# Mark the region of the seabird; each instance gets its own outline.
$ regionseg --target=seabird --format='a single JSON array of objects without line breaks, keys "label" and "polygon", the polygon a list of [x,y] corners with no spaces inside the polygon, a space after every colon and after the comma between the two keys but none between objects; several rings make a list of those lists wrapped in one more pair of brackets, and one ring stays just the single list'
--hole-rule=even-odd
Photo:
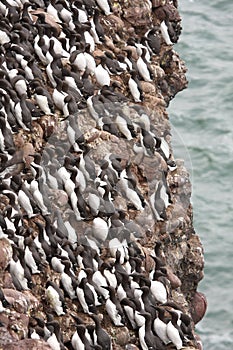
[{"label": "seabird", "polygon": [[[27,185],[27,186],[32,194],[33,197],[35,201],[40,209],[42,213],[42,215],[49,215],[50,213],[44,203],[43,196],[39,189],[39,184],[36,180],[32,180],[30,184]],[[27,184],[27,182],[24,183]]]},{"label": "seabird", "polygon": [[157,313],[155,318],[153,322],[153,329],[154,331],[163,342],[166,345],[171,342],[167,335],[167,319],[165,323],[164,310],[164,309],[157,306],[152,306],[156,309]]},{"label": "seabird", "polygon": [[88,314],[90,313],[88,304],[87,303],[85,296],[86,298],[86,296],[84,292],[83,286],[81,287],[77,286],[76,289],[76,295],[80,304],[82,308],[83,312]]},{"label": "seabird", "polygon": [[128,85],[131,93],[133,97],[135,102],[142,102],[143,98],[143,95],[140,82],[138,78],[137,77],[137,72],[135,71],[131,71],[131,75],[128,81]]},{"label": "seabird", "polygon": [[99,16],[100,12],[96,9],[92,20],[92,17],[90,20],[92,26],[91,31],[94,37],[95,41],[97,44],[101,44],[101,42],[105,42],[105,33],[103,28],[101,24],[100,25]]},{"label": "seabird", "polygon": [[63,309],[64,297],[62,291],[54,282],[50,281],[49,280],[46,284],[45,296],[49,304],[58,316],[64,315],[65,313]]},{"label": "seabird", "polygon": [[65,267],[63,272],[61,274],[60,278],[60,282],[65,291],[72,300],[76,298],[77,298],[75,287],[77,283],[75,280],[75,276],[71,270],[71,264],[69,260],[65,260],[64,263]]},{"label": "seabird", "polygon": [[127,198],[134,206],[136,209],[137,210],[142,211],[144,210],[141,200],[136,191],[132,189],[129,185],[127,178],[127,174],[125,168],[121,173],[119,183],[118,181],[119,188],[122,192]]},{"label": "seabird", "polygon": [[172,41],[171,40],[168,32],[168,28],[165,22],[165,20],[163,20],[160,25],[161,34],[162,34],[164,40],[167,45],[173,45]]},{"label": "seabird", "polygon": [[146,36],[146,40],[148,44],[149,47],[153,53],[154,54],[158,55],[160,52],[161,41],[159,33],[159,28],[157,27],[155,27],[153,28],[147,32]]},{"label": "seabird", "polygon": [[108,223],[103,219],[99,217],[98,217],[93,220],[93,222],[92,229],[94,237],[101,241],[105,241],[107,237],[109,229]]},{"label": "seabird", "polygon": [[15,146],[12,134],[12,131],[8,122],[7,118],[0,116],[0,146],[3,153],[7,152],[8,154],[9,152],[11,153],[15,150]]},{"label": "seabird", "polygon": [[99,268],[100,271],[106,279],[108,283],[108,285],[112,286],[113,288],[117,289],[117,281],[116,277],[114,273],[114,267],[113,267],[106,263],[104,261]]},{"label": "seabird", "polygon": [[86,44],[85,47],[84,55],[86,60],[86,70],[87,74],[95,75],[93,74],[95,74],[96,64],[94,57],[90,54],[90,44]]},{"label": "seabird", "polygon": [[123,315],[123,311],[119,301],[116,296],[115,293],[115,289],[111,286],[104,286],[103,288],[107,289],[109,292],[109,297],[105,302],[105,307],[108,314],[111,320],[115,326],[122,326],[124,325]]},{"label": "seabird", "polygon": [[76,333],[74,338],[71,339],[73,339],[72,346],[74,342],[74,346],[75,345],[74,349],[83,350],[81,349],[90,350],[93,348],[93,343],[90,337],[90,335],[85,325],[83,324],[78,324],[76,327]]},{"label": "seabird", "polygon": [[178,350],[182,349],[183,345],[183,343],[182,339],[180,335],[181,331],[177,323],[179,315],[175,312],[170,310],[171,311],[169,311],[172,317],[171,322],[170,320],[167,324],[167,335],[171,342],[173,343],[177,350]]},{"label": "seabird", "polygon": [[96,0],[96,2],[101,10],[105,13],[106,16],[108,16],[111,12],[110,6],[109,5],[108,0]]},{"label": "seabird", "polygon": [[46,115],[53,114],[54,112],[54,104],[51,97],[50,93],[44,88],[41,86],[37,86],[39,87],[36,87],[34,95],[37,103],[39,107]]},{"label": "seabird", "polygon": [[91,314],[90,317],[94,320],[96,328],[97,342],[97,344],[101,346],[103,350],[112,350],[112,344],[111,339],[107,332],[101,327],[100,321],[98,315]]},{"label": "seabird", "polygon": [[61,345],[55,331],[56,331],[54,326],[52,325],[48,325],[48,322],[47,324],[47,328],[50,332],[50,335],[46,341],[53,350],[61,350]]},{"label": "seabird", "polygon": [[10,272],[13,282],[15,286],[18,290],[28,290],[28,282],[26,278],[25,279],[24,269],[22,265],[18,256],[18,252],[17,248],[13,245],[13,255],[9,264]]},{"label": "seabird", "polygon": [[94,14],[96,9],[96,5],[95,0],[82,0],[83,3],[85,8],[86,9],[89,16],[93,16]]},{"label": "seabird", "polygon": [[159,281],[151,281],[150,284],[150,290],[152,294],[155,298],[156,300],[162,304],[166,303],[167,301],[167,291],[163,283]]},{"label": "seabird", "polygon": [[137,329],[138,327],[135,320],[135,313],[136,307],[134,303],[134,302],[127,298],[122,298],[120,302],[123,308],[125,313],[126,313],[128,320],[132,328],[133,329]]},{"label": "seabird", "polygon": [[66,260],[67,258],[68,257],[64,257],[61,255],[56,255],[58,256],[53,256],[50,261],[50,264],[54,271],[59,272],[57,273],[62,273],[64,270],[65,266],[62,262],[62,260]]},{"label": "seabird", "polygon": [[95,75],[97,83],[101,86],[101,87],[105,85],[109,86],[111,81],[108,71],[104,68],[103,67],[102,63],[103,59],[104,56],[101,56],[101,63],[99,63],[95,69]]},{"label": "seabird", "polygon": [[52,248],[50,244],[50,242],[43,225],[38,221],[35,221],[35,223],[38,228],[38,237],[37,235],[34,239],[34,242],[43,258],[43,259],[50,258],[52,255]]},{"label": "seabird", "polygon": [[85,350],[85,346],[81,339],[77,330],[76,328],[76,330],[72,336],[71,341],[72,346],[74,350]]},{"label": "seabird", "polygon": [[25,246],[24,253],[24,258],[25,262],[31,271],[32,274],[36,274],[40,273],[40,270],[39,270],[36,262],[34,258],[33,254],[29,248],[29,246]]},{"label": "seabird", "polygon": [[139,57],[136,63],[138,71],[143,80],[147,82],[151,82],[152,81],[151,77],[150,72],[148,69],[147,65],[143,59],[146,52],[146,51],[143,47],[142,51],[142,55],[140,56]]},{"label": "seabird", "polygon": [[126,139],[130,141],[133,138],[131,133],[128,127],[127,121],[121,116],[117,113],[116,117],[114,118],[114,122],[115,122],[118,128],[122,135],[124,135]]},{"label": "seabird", "polygon": [[77,67],[78,69],[81,73],[81,75],[83,74],[87,66],[87,63],[86,58],[84,54],[84,52],[79,49],[78,49],[74,51],[73,51],[70,56],[70,63]]},{"label": "seabird", "polygon": [[160,338],[154,335],[151,329],[151,317],[150,313],[145,312],[141,312],[141,314],[145,319],[145,324],[140,327],[138,332],[139,336],[139,340],[143,350],[147,350],[151,349],[155,350],[158,349],[165,350],[165,347],[162,342]]},{"label": "seabird", "polygon": [[64,83],[59,78],[55,77],[57,84],[53,91],[52,96],[53,101],[57,108],[61,111],[62,111],[65,104],[64,99],[65,101],[65,98],[68,94],[62,90],[64,85]]},{"label": "seabird", "polygon": [[94,285],[97,288],[95,288],[99,294],[100,294],[105,298],[103,299],[108,299],[109,297],[109,291],[102,287],[108,287],[107,279],[104,276],[99,270],[98,270],[94,272],[92,276],[92,281]]},{"label": "seabird", "polygon": [[73,14],[75,17],[78,16],[78,21],[81,23],[86,23],[88,20],[88,14],[84,6],[83,7],[83,2],[79,0],[78,1],[76,0],[73,4]]}]

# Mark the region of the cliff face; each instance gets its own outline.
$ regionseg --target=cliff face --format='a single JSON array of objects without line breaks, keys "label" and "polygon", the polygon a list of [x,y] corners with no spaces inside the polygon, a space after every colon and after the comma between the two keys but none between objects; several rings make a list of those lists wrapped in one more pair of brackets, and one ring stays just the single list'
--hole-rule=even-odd
[{"label": "cliff face", "polygon": [[[41,0],[33,2],[19,1],[12,6],[6,2],[0,7],[1,81],[0,187],[0,264],[1,268],[0,343],[3,349],[73,349],[97,347],[106,348],[149,348],[151,340],[155,349],[180,347],[197,349],[202,347],[195,334],[195,324],[204,316],[206,305],[205,297],[197,291],[198,283],[203,277],[204,258],[201,242],[193,227],[190,199],[191,185],[188,173],[182,161],[174,159],[171,143],[170,123],[166,108],[178,92],[187,87],[186,67],[172,46],[180,39],[181,23],[177,1],[160,0],[150,1],[57,1],[49,2]],[[163,312],[167,320],[175,321],[178,313],[184,337],[176,342],[171,335],[169,344],[160,336],[154,322],[156,318],[164,319]],[[147,337],[143,331],[146,321]]]}]

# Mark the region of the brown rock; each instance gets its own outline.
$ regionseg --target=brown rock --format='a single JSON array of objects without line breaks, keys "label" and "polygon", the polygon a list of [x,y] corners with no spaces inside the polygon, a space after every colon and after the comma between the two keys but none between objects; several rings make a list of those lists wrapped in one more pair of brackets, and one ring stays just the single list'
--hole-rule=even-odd
[{"label": "brown rock", "polygon": [[9,322],[8,329],[10,333],[14,338],[18,340],[23,339],[27,336],[28,332],[29,318],[29,316],[25,314],[16,312],[11,312],[9,316]]},{"label": "brown rock", "polygon": [[161,79],[165,77],[165,73],[163,69],[157,64],[151,64],[151,68],[153,71],[154,77],[157,79]]},{"label": "brown rock", "polygon": [[56,189],[50,189],[50,193],[53,198],[53,202],[55,206],[59,208],[64,206],[67,205],[68,201],[68,196],[66,192],[62,190]]},{"label": "brown rock", "polygon": [[13,282],[12,277],[9,271],[5,270],[7,271],[2,271],[0,275],[0,279],[2,283],[2,285],[6,288],[14,289],[15,288]]},{"label": "brown rock", "polygon": [[157,7],[165,5],[166,1],[167,0],[152,0],[152,7],[156,8]]},{"label": "brown rock", "polygon": [[53,115],[43,115],[38,121],[44,133],[44,136],[47,140],[52,134],[56,133],[57,127],[57,121],[55,116]]},{"label": "brown rock", "polygon": [[166,16],[166,14],[163,8],[164,7],[157,7],[154,11],[154,15],[156,19],[160,22],[163,22],[161,21],[165,20]]},{"label": "brown rock", "polygon": [[181,286],[181,282],[179,278],[173,273],[172,269],[168,266],[166,266],[167,272],[167,277],[171,284],[171,286],[174,290],[175,289]]},{"label": "brown rock", "polygon": [[152,104],[152,106],[161,106],[165,107],[166,103],[162,97],[158,97],[149,95],[147,96],[146,94],[145,101],[146,101]]},{"label": "brown rock", "polygon": [[7,205],[8,206],[9,204],[9,198],[6,196],[2,194],[0,194],[0,211],[4,211]]},{"label": "brown rock", "polygon": [[154,95],[156,92],[156,88],[154,84],[148,82],[142,81],[141,83],[141,87],[144,93],[146,93],[150,95]]},{"label": "brown rock", "polygon": [[130,340],[130,336],[129,331],[127,327],[123,327],[119,330],[121,331],[116,333],[118,334],[115,335],[115,340],[116,344],[120,345],[121,346],[126,346],[124,345],[128,344],[129,340]]},{"label": "brown rock", "polygon": [[127,344],[125,348],[127,350],[139,350],[139,348],[134,344]]},{"label": "brown rock", "polygon": [[155,263],[153,259],[150,255],[152,254],[151,250],[148,249],[144,247],[142,247],[143,251],[145,255],[144,264],[143,262],[145,270],[149,273],[150,272],[155,268]]},{"label": "brown rock", "polygon": [[30,143],[25,143],[23,147],[24,158],[26,165],[26,167],[29,167],[32,161],[34,160],[32,156],[35,152],[33,145]]},{"label": "brown rock", "polygon": [[56,18],[53,17],[53,16],[42,9],[39,9],[35,10],[30,10],[31,15],[33,20],[35,24],[36,23],[38,19],[38,14],[44,14],[45,18],[45,22],[56,30],[58,35],[58,37],[61,31],[61,26],[56,22]]},{"label": "brown rock", "polygon": [[30,311],[34,310],[32,311],[38,310],[40,306],[40,301],[29,291],[27,290],[23,292],[23,293],[27,300],[28,304],[29,311]]},{"label": "brown rock", "polygon": [[[8,344],[14,341],[15,341],[15,339],[9,332],[6,327],[7,326],[4,326],[0,327],[0,350],[7,349],[8,349]],[[2,320],[1,321],[2,323]]]},{"label": "brown rock", "polygon": [[2,290],[8,302],[14,307],[15,311],[22,313],[26,313],[28,310],[28,303],[26,297],[20,292],[16,290],[7,288]]},{"label": "brown rock", "polygon": [[4,349],[8,350],[51,350],[51,348],[47,342],[43,340],[28,339],[24,339],[22,340],[8,344],[7,343],[7,348]]},{"label": "brown rock", "polygon": [[200,337],[199,334],[195,333],[194,336],[194,337],[196,341],[198,350],[203,350],[203,345]]},{"label": "brown rock", "polygon": [[196,292],[191,302],[191,312],[192,318],[195,324],[197,324],[204,316],[206,312],[207,306],[207,301],[206,297],[203,293],[199,292]]},{"label": "brown rock", "polygon": [[0,268],[1,270],[5,270],[7,267],[12,257],[12,248],[10,243],[8,239],[7,238],[3,238],[1,239],[0,240]]},{"label": "brown rock", "polygon": [[8,302],[11,303],[15,310],[16,311],[21,313],[25,313],[33,309],[38,309],[38,308],[40,304],[37,298],[36,298],[28,291],[24,291],[23,293],[13,289],[5,288],[4,287],[3,292]]},{"label": "brown rock", "polygon": [[174,21],[177,22],[181,20],[181,18],[177,9],[173,4],[169,3],[169,4],[167,3],[163,8],[166,14],[166,18],[170,21]]},{"label": "brown rock", "polygon": [[112,14],[110,14],[104,21],[105,24],[109,26],[108,28],[110,28],[109,30],[117,32],[117,34],[121,34],[124,29],[125,24],[124,23],[119,17]]},{"label": "brown rock", "polygon": [[132,58],[135,60],[137,60],[139,56],[138,55],[136,47],[132,46],[126,46],[124,49],[125,52],[130,51],[132,55]]},{"label": "brown rock", "polygon": [[33,134],[31,135],[33,143],[34,143],[36,149],[41,149],[43,141],[43,137],[44,133],[43,129],[40,125],[40,124],[35,121],[32,122],[33,128]]},{"label": "brown rock", "polygon": [[146,28],[150,26],[151,22],[151,7],[150,7],[148,2],[144,2],[137,0],[133,0],[135,1],[129,1],[128,3],[128,7],[123,9],[123,15],[125,19],[135,27],[145,26]]}]

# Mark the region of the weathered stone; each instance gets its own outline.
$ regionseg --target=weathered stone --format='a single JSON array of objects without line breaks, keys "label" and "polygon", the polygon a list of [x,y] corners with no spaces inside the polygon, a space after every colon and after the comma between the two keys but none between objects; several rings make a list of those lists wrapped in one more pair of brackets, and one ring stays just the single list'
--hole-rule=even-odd
[{"label": "weathered stone", "polygon": [[115,336],[116,338],[115,337],[116,344],[117,344],[123,347],[123,346],[127,345],[130,339],[130,336],[128,328],[124,327],[122,327],[120,332],[117,332]]},{"label": "weathered stone", "polygon": [[139,350],[139,348],[134,344],[127,344],[125,348],[127,350]]},{"label": "weathered stone", "polygon": [[[9,344],[16,340],[16,338],[11,335],[5,326],[1,326],[0,329],[0,349],[2,350],[7,349]],[[0,319],[1,323],[2,321],[2,319]]]},{"label": "weathered stone", "polygon": [[180,279],[174,274],[171,268],[171,267],[168,266],[166,267],[167,271],[167,277],[171,284],[171,287],[175,289],[181,286],[181,284],[182,284]]},{"label": "weathered stone", "polygon": [[0,268],[1,270],[5,270],[7,267],[12,257],[12,248],[10,243],[8,239],[5,238],[1,238],[0,241]]},{"label": "weathered stone", "polygon": [[24,339],[19,341],[10,343],[7,344],[5,349],[10,350],[29,350],[27,349],[34,350],[51,350],[51,348],[47,342],[43,340],[28,339]]},{"label": "weathered stone", "polygon": [[191,312],[192,318],[195,324],[196,324],[201,321],[201,320],[204,316],[206,312],[207,306],[207,300],[204,294],[200,292],[196,292],[194,295],[194,296],[191,301]]},{"label": "weathered stone", "polygon": [[15,312],[12,311],[8,317],[9,320],[8,327],[9,332],[14,338],[19,340],[22,339],[26,338],[28,334],[29,317],[27,314]]},{"label": "weathered stone", "polygon": [[3,291],[6,298],[9,303],[14,307],[15,311],[19,312],[20,313],[26,313],[31,310],[37,310],[40,304],[38,300],[28,291],[20,292],[16,290],[7,288],[3,288]]},{"label": "weathered stone", "polygon": [[149,27],[151,23],[152,19],[151,18],[151,10],[150,3],[148,2],[142,2],[139,0],[134,1],[130,0],[129,0],[123,11],[123,17],[135,27],[140,27],[144,26],[145,27]]}]

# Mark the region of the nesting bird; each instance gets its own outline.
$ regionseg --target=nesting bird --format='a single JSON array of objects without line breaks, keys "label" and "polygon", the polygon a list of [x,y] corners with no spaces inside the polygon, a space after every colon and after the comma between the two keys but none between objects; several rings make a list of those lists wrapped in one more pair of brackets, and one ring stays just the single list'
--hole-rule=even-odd
[{"label": "nesting bird", "polygon": [[[153,67],[161,48],[161,33],[167,46],[176,40],[176,34],[169,21],[163,20],[159,27],[150,28],[142,39],[129,37],[127,48],[123,46],[122,35],[131,36],[121,25],[115,6],[107,0],[44,1],[38,0],[34,2],[7,0],[0,3],[0,63],[0,181],[0,239],[8,242],[13,248],[8,267],[14,286],[18,291],[32,289],[37,280],[50,310],[43,310],[47,320],[32,317],[29,335],[33,340],[44,338],[53,350],[66,348],[112,350],[113,340],[102,327],[100,312],[105,311],[114,327],[130,326],[137,333],[142,349],[162,348],[161,343],[173,343],[178,350],[184,343],[178,324],[176,315],[171,312],[168,322],[163,315],[168,296],[164,275],[158,278],[158,271],[149,271],[147,257],[140,245],[144,228],[141,220],[150,203],[155,217],[159,221],[166,220],[166,209],[172,203],[165,173],[155,184],[148,186],[144,181],[147,170],[143,163],[128,158],[127,148],[132,146],[150,162],[157,151],[170,171],[175,171],[175,164],[171,161],[169,145],[165,136],[157,137],[150,114],[142,105],[143,100],[147,101],[153,81],[160,80]],[[95,321],[90,325],[76,317],[75,330],[67,344],[63,344],[61,322],[72,300],[73,312],[80,311]],[[4,312],[9,305],[0,290],[0,311]],[[179,326],[190,339],[189,323]],[[111,26],[118,28],[113,35],[109,30]],[[156,304],[155,311],[151,305],[152,302]]]}]

